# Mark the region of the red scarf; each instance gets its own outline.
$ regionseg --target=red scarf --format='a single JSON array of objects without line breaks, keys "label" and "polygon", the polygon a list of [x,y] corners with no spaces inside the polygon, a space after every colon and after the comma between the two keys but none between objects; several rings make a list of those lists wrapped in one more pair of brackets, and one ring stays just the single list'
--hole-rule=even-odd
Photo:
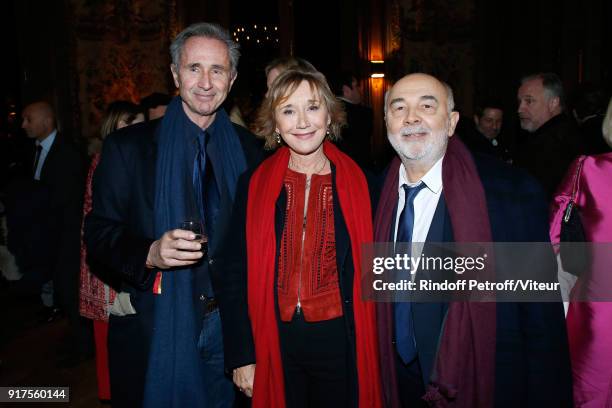
[{"label": "red scarf", "polygon": [[[441,334],[430,383],[425,385],[427,390],[424,399],[433,407],[492,407],[494,403],[496,316],[495,303],[461,302],[451,302]],[[492,238],[484,189],[471,154],[457,137],[451,137],[442,164],[443,191],[451,222],[455,242],[491,242]],[[395,350],[391,341],[393,334],[393,320],[392,303],[379,303],[377,307],[381,362],[385,399],[390,407],[399,407],[399,400],[395,367]],[[398,174],[401,163],[397,156],[390,166],[383,188],[375,219],[375,242],[388,242],[393,223],[392,216],[398,201]]]},{"label": "red scarf", "polygon": [[[284,382],[275,309],[274,283],[276,251],[276,239],[274,226],[276,202],[281,192],[290,154],[288,148],[282,147],[255,171],[250,181],[247,210],[248,305],[255,344],[256,366],[253,401],[253,408],[285,408]],[[336,186],[342,212],[350,237],[354,268],[353,293],[359,399],[359,407],[381,407],[381,387],[376,334],[375,307],[373,303],[363,303],[361,295],[361,244],[372,242],[371,208],[368,188],[365,177],[357,165],[331,143],[324,142],[324,153],[336,167]]]}]

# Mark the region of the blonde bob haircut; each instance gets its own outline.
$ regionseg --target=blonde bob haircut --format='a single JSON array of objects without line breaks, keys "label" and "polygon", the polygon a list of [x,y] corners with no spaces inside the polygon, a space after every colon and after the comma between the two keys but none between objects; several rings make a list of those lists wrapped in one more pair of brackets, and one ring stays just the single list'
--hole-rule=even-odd
[{"label": "blonde bob haircut", "polygon": [[265,138],[265,145],[266,149],[273,150],[280,146],[275,135],[276,124],[275,115],[276,108],[288,99],[293,94],[304,80],[309,84],[312,91],[320,98],[321,102],[326,108],[330,117],[329,133],[327,137],[331,140],[335,141],[340,139],[341,129],[346,124],[346,116],[343,108],[341,104],[332,93],[326,80],[323,74],[317,71],[311,72],[299,69],[289,69],[278,76],[258,112],[255,122],[255,132],[259,135]]}]

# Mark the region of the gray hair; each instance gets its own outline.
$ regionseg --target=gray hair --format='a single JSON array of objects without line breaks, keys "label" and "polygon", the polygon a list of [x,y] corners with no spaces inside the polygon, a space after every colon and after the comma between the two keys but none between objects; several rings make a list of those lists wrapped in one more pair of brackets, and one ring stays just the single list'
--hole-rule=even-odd
[{"label": "gray hair", "polygon": [[521,79],[520,84],[523,85],[529,81],[541,79],[544,90],[544,93],[547,99],[549,100],[556,97],[559,98],[559,105],[562,111],[566,110],[565,109],[565,94],[562,82],[559,77],[556,73],[549,72],[539,73],[526,76]]},{"label": "gray hair", "polygon": [[230,68],[233,75],[237,73],[238,62],[240,57],[239,44],[233,41],[230,36],[228,31],[217,24],[213,23],[202,22],[193,24],[186,28],[180,33],[179,33],[170,46],[170,52],[172,60],[172,64],[177,68],[179,67],[181,54],[184,46],[187,40],[192,37],[202,37],[219,40],[227,46],[230,59]]},{"label": "gray hair", "polygon": [[[447,94],[447,111],[449,115],[452,113],[455,107],[453,90],[452,89],[446,82],[442,81],[440,81],[446,90]],[[387,111],[387,106],[390,90],[385,91],[384,100],[384,114],[386,117]]]},{"label": "gray hair", "polygon": [[447,93],[447,111],[449,115],[454,109],[455,108],[454,95],[453,91],[449,84],[443,81],[440,81],[445,88]]}]

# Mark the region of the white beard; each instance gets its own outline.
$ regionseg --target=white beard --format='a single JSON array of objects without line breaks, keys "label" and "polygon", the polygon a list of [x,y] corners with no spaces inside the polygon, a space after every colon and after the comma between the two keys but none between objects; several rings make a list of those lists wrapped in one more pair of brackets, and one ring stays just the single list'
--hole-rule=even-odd
[{"label": "white beard", "polygon": [[[388,132],[388,138],[392,146],[399,156],[402,161],[414,161],[434,164],[438,159],[444,155],[448,141],[448,126],[438,132],[433,132],[427,126],[421,125],[416,126],[406,126],[400,129],[399,134],[395,135]],[[416,140],[412,140],[410,135],[416,133],[429,133],[424,139]]]}]

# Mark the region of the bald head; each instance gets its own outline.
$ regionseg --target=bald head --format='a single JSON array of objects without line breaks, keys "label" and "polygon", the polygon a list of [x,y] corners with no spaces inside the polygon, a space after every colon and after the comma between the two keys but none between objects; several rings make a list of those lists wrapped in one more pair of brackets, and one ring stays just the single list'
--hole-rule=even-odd
[{"label": "bald head", "polygon": [[29,138],[34,138],[40,141],[44,140],[55,128],[55,118],[54,111],[48,102],[40,101],[27,105],[22,114],[23,118],[22,126]]},{"label": "bald head", "polygon": [[418,73],[406,76],[395,83],[386,96],[385,101],[385,118],[389,141],[398,154],[405,167],[409,180],[417,181],[445,154],[448,138],[453,135],[459,116],[458,112],[453,112],[454,104],[452,92],[449,86],[430,75]]},{"label": "bald head", "polygon": [[389,103],[393,100],[390,96],[394,90],[398,92],[407,88],[410,89],[429,89],[445,96],[445,102],[448,114],[454,110],[454,98],[452,90],[449,85],[428,74],[420,73],[413,73],[405,76],[396,82],[387,93],[385,96],[385,104],[384,108],[386,113]]}]

